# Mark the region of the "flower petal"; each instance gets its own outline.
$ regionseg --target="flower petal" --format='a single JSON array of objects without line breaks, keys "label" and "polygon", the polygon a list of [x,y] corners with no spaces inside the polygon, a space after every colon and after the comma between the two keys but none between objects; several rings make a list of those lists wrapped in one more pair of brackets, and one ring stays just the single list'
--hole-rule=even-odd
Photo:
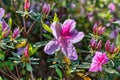
[{"label": "flower petal", "polygon": [[5,13],[5,10],[2,8],[0,8],[0,21],[2,19]]},{"label": "flower petal", "polygon": [[55,39],[54,39],[49,42],[48,43],[45,47],[44,50],[44,52],[50,55],[54,53],[58,48],[58,45]]},{"label": "flower petal", "polygon": [[[92,63],[90,66],[89,71],[92,72],[98,72],[99,70],[99,65],[96,63]],[[100,69],[101,69],[101,68],[100,67]]]},{"label": "flower petal", "polygon": [[75,29],[76,25],[76,22],[74,20],[70,19],[69,20],[65,20],[62,26],[62,32],[63,34],[67,32],[70,32]]},{"label": "flower petal", "polygon": [[62,51],[64,54],[66,56],[72,60],[76,60],[78,58],[75,47],[70,43],[66,41],[68,40],[63,40],[65,41],[62,41],[60,46]]},{"label": "flower petal", "polygon": [[72,32],[71,33],[71,38],[70,39],[71,43],[76,43],[82,40],[84,36],[84,33],[83,32],[79,32],[75,30]]},{"label": "flower petal", "polygon": [[61,24],[58,22],[53,22],[51,25],[52,32],[55,38],[57,39],[61,34]]}]

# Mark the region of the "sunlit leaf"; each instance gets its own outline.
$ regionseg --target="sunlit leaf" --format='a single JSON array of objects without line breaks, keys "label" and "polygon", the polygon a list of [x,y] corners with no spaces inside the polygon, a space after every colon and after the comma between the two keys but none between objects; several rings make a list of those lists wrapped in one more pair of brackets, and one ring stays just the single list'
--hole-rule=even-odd
[{"label": "sunlit leaf", "polygon": [[42,25],[45,30],[51,33],[52,31],[48,25],[46,24],[41,20]]},{"label": "sunlit leaf", "polygon": [[55,70],[60,78],[61,80],[62,78],[62,74],[61,70],[57,67],[56,66]]},{"label": "sunlit leaf", "polygon": [[59,19],[56,13],[54,15],[53,22],[56,22],[54,21],[59,22]]}]

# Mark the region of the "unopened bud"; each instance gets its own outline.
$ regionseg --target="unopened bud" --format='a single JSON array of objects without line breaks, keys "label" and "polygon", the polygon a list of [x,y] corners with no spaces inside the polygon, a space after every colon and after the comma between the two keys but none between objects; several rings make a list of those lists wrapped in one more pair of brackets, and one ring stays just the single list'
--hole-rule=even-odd
[{"label": "unopened bud", "polygon": [[50,4],[45,3],[43,6],[42,11],[44,14],[48,14],[50,11]]}]

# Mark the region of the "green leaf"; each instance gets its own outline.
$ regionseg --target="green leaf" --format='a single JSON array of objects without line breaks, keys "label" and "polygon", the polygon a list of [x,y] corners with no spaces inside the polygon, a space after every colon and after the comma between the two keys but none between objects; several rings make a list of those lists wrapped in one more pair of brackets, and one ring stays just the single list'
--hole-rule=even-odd
[{"label": "green leaf", "polygon": [[12,18],[10,18],[8,22],[8,23],[10,26],[11,28],[12,24]]},{"label": "green leaf", "polygon": [[26,63],[26,69],[31,72],[33,69],[31,65],[32,64]]},{"label": "green leaf", "polygon": [[54,15],[53,22],[56,22],[54,21],[59,22],[60,21],[56,13]]},{"label": "green leaf", "polygon": [[38,42],[33,45],[33,47],[37,47],[38,48],[43,46],[47,44],[47,41],[40,41],[42,42]]},{"label": "green leaf", "polygon": [[104,69],[107,73],[114,74],[119,74],[117,71],[111,68],[104,68]]},{"label": "green leaf", "polygon": [[48,25],[46,24],[41,20],[42,25],[45,30],[51,33],[52,33],[52,31]]},{"label": "green leaf", "polygon": [[57,67],[56,66],[55,70],[60,78],[61,80],[62,78],[62,74],[61,70]]},{"label": "green leaf", "polygon": [[2,80],[2,77],[0,75],[0,80]]},{"label": "green leaf", "polygon": [[45,36],[46,38],[51,40],[53,38],[47,34],[43,34],[44,38]]},{"label": "green leaf", "polygon": [[5,53],[2,51],[0,51],[0,60],[4,60],[5,58]]}]

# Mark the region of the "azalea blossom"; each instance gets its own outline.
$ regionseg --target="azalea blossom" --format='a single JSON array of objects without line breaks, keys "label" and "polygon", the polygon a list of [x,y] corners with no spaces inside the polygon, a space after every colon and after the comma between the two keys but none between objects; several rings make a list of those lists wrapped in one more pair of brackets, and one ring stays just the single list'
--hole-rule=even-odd
[{"label": "azalea blossom", "polygon": [[5,10],[2,8],[0,8],[0,23],[5,13]]},{"label": "azalea blossom", "polygon": [[102,69],[102,65],[106,64],[108,61],[109,60],[106,54],[107,53],[103,53],[98,51],[95,53],[95,55],[92,60],[92,63],[89,70],[91,72],[96,72],[100,71],[101,73]]},{"label": "azalea blossom", "polygon": [[76,23],[74,20],[70,19],[66,20],[65,20],[63,24],[62,24],[58,22],[53,22],[51,25],[52,34],[53,34],[55,38],[53,39],[49,42],[48,43],[45,47],[44,50],[47,54],[51,55],[52,54],[56,51],[60,49],[64,54],[64,55],[73,60],[76,60],[78,58],[75,47],[74,48],[73,43],[76,43],[83,39],[84,35],[84,33],[82,32],[78,32],[76,29],[75,31]]},{"label": "azalea blossom", "polygon": [[113,13],[116,9],[116,7],[114,3],[110,3],[108,6],[108,7]]}]

